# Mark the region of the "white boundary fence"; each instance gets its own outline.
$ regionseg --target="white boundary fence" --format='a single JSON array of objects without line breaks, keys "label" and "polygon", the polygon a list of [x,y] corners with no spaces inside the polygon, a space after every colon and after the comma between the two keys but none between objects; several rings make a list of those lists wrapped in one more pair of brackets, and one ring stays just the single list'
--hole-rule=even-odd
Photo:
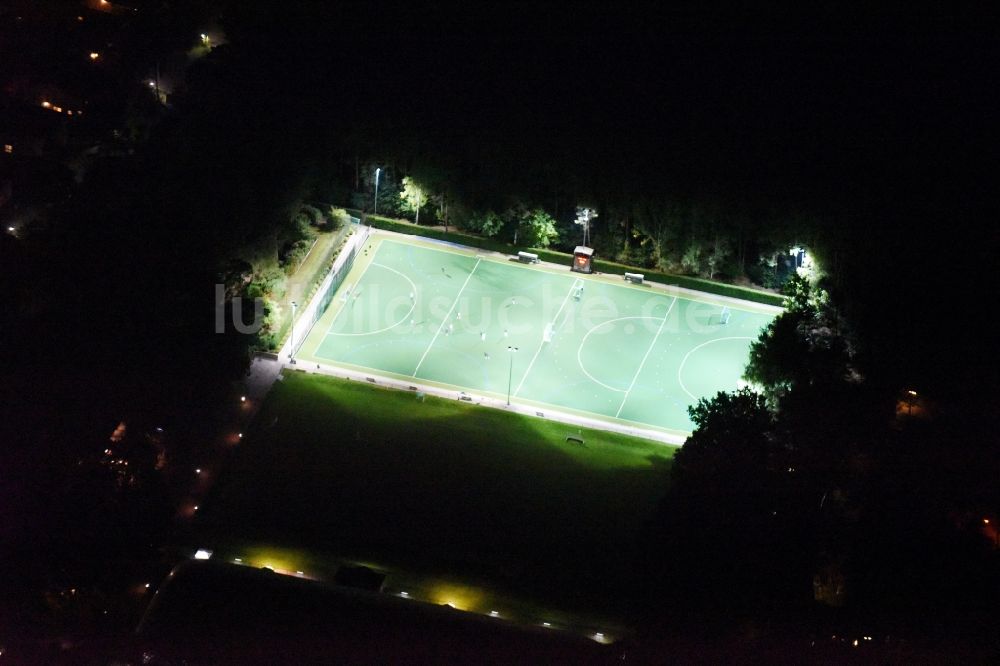
[{"label": "white boundary fence", "polygon": [[351,217],[351,222],[355,229],[347,239],[343,248],[333,263],[331,269],[323,279],[315,294],[293,323],[291,334],[279,353],[279,360],[291,360],[301,347],[315,323],[323,316],[336,291],[350,270],[358,252],[367,240],[371,229],[361,224],[359,219]]}]

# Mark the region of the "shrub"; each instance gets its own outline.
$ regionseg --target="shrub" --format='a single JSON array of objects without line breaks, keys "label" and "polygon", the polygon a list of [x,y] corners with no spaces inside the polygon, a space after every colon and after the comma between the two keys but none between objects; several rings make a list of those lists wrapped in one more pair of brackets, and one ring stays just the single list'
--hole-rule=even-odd
[{"label": "shrub", "polygon": [[331,207],[330,208],[328,217],[330,230],[338,230],[342,228],[350,222],[350,214],[343,208]]},{"label": "shrub", "polygon": [[317,227],[321,226],[326,222],[322,213],[318,208],[304,203],[300,208],[300,213],[305,216],[305,217],[311,225]]}]

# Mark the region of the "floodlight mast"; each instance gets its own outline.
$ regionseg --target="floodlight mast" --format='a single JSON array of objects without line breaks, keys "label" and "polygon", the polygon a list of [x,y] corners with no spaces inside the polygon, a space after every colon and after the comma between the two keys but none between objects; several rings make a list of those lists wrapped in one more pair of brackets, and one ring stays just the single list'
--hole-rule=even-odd
[{"label": "floodlight mast", "polygon": [[510,406],[510,399],[512,379],[512,371],[513,355],[518,351],[517,347],[508,346],[507,350],[509,353],[509,374],[508,381],[507,402],[507,406]]},{"label": "floodlight mast", "polygon": [[577,213],[576,224],[581,225],[584,233],[583,238],[583,246],[589,246],[590,242],[590,223],[593,218],[599,215],[592,209],[584,207],[577,207]]},{"label": "floodlight mast", "polygon": [[378,190],[379,180],[381,168],[377,167],[375,174],[375,197],[374,202],[373,215],[377,215],[377,204]]}]

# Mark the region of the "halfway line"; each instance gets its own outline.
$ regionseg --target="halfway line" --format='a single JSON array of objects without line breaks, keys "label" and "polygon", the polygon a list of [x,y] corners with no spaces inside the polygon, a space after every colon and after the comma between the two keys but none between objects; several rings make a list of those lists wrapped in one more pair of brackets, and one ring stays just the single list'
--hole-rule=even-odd
[{"label": "halfway line", "polygon": [[[545,345],[544,337],[542,342],[539,346],[515,391],[513,395],[515,398],[519,392],[540,352]],[[569,298],[577,288],[577,284],[582,281],[578,278],[574,280],[574,281],[570,289],[556,314],[552,320],[553,323],[557,321]]]},{"label": "halfway line", "polygon": [[668,309],[653,340],[648,348],[646,353],[643,358],[638,369],[635,374],[630,385],[626,391],[618,410],[615,415],[615,418],[618,418],[630,393],[651,351],[654,346],[673,307],[677,301],[677,297],[675,297]]},{"label": "halfway line", "polygon": [[446,315],[425,351],[412,375],[415,378],[419,369],[447,321],[448,321],[458,302],[461,295],[482,259],[477,259],[476,263],[470,272],[457,295],[450,309]]}]

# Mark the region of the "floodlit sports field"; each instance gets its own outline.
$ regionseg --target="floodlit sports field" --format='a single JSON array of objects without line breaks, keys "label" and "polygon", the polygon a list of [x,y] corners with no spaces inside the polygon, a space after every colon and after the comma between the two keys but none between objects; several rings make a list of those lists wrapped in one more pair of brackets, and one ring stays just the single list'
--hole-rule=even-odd
[{"label": "floodlit sports field", "polygon": [[[512,402],[683,434],[693,430],[686,409],[699,398],[738,387],[751,343],[774,316],[775,309],[748,303],[679,296],[651,286],[626,283],[618,276],[586,276],[549,266],[522,264],[433,241],[389,237],[380,233],[372,236],[323,317],[313,328],[297,356],[303,360],[345,367],[506,400],[509,389]],[[723,315],[724,304],[730,309],[727,324]]]}]

